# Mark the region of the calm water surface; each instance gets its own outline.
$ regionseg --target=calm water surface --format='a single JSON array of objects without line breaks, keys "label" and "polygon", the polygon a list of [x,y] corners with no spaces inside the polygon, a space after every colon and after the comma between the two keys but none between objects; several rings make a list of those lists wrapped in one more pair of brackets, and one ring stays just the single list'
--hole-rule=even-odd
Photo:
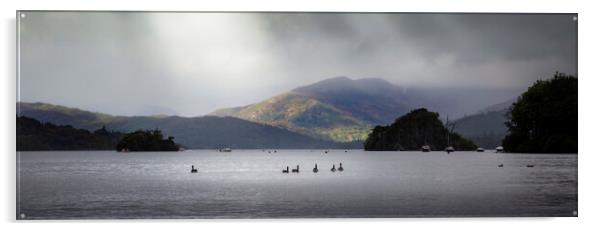
[{"label": "calm water surface", "polygon": [[[222,153],[211,150],[189,150],[184,152],[164,153],[119,153],[111,151],[76,151],[18,152],[17,216],[22,219],[143,218],[250,218],[273,217],[330,217],[511,216],[575,216],[577,209],[577,155],[544,155],[456,152],[448,155],[443,152],[375,152],[332,150],[327,154],[319,150],[283,150],[270,154],[261,150],[235,150],[230,153]],[[300,165],[300,173],[280,173],[288,164],[291,168]],[[343,163],[344,171],[330,172],[331,165]],[[196,174],[190,174],[191,164],[200,171]],[[318,163],[319,173],[312,173],[312,167]],[[526,164],[535,164],[534,168],[527,168]]]}]

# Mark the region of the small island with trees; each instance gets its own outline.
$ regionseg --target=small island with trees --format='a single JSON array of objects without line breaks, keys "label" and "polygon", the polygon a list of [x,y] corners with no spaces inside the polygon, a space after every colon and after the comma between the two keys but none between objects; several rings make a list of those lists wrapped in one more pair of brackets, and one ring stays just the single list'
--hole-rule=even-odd
[{"label": "small island with trees", "polygon": [[396,151],[405,150],[410,151],[421,150],[422,146],[427,145],[433,150],[444,150],[447,146],[452,146],[457,150],[476,150],[477,146],[471,141],[464,138],[458,134],[449,131],[439,119],[439,114],[435,112],[431,112],[423,108],[412,111],[404,116],[397,118],[394,123],[388,126],[376,126],[369,135],[364,144],[364,149],[368,151]]},{"label": "small island with trees", "polygon": [[126,134],[116,145],[116,150],[122,152],[154,151],[180,151],[180,146],[174,142],[174,137],[170,136],[166,139],[163,139],[163,133],[159,130],[139,130],[134,132]]}]

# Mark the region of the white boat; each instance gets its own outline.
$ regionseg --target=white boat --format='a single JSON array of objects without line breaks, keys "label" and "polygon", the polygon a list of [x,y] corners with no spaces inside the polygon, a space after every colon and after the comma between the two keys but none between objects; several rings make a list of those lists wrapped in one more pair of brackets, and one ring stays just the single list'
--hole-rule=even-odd
[{"label": "white boat", "polygon": [[425,145],[421,147],[423,153],[424,152],[430,152],[430,150],[431,150],[429,145]]},{"label": "white boat", "polygon": [[477,151],[478,152],[482,152],[486,151],[482,148],[481,147],[477,148],[476,152]]},{"label": "white boat", "polygon": [[229,152],[233,151],[229,148],[222,148],[224,149],[219,149],[219,152]]},{"label": "white boat", "polygon": [[448,154],[455,151],[455,150],[452,146],[448,146],[445,150]]},{"label": "white boat", "polygon": [[502,146],[498,146],[497,148],[496,146],[496,152],[499,153],[504,151],[504,148]]},{"label": "white boat", "polygon": [[454,123],[449,122],[449,117],[446,118],[445,129],[446,127],[447,145],[448,145],[445,149],[445,150],[447,153],[448,154],[455,151],[455,150],[451,144],[450,139],[450,134],[452,134],[456,124]]}]

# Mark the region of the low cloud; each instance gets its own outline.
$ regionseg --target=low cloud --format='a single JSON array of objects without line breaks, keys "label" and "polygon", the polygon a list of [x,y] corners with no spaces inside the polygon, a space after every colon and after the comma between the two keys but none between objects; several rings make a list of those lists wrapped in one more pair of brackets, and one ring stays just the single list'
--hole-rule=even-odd
[{"label": "low cloud", "polygon": [[335,76],[348,76],[352,78],[377,77],[405,87],[429,87],[495,89],[506,89],[510,92],[525,88],[537,79],[546,78],[557,70],[576,75],[576,22],[571,14],[409,14],[279,13],[121,13],[99,12],[27,12],[27,17],[21,20],[21,99],[25,101],[40,101],[78,107],[115,114],[178,114],[187,116],[205,114],[218,108],[243,105],[256,102],[299,86]]}]

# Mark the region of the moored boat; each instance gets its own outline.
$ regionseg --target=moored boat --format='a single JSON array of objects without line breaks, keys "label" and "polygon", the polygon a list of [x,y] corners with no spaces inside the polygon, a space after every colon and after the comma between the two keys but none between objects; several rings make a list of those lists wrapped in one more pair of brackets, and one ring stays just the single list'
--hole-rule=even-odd
[{"label": "moored boat", "polygon": [[448,154],[455,151],[455,150],[452,146],[448,146],[445,150]]},{"label": "moored boat", "polygon": [[500,153],[504,151],[504,148],[502,146],[498,146],[497,148],[496,146],[496,153]]}]

